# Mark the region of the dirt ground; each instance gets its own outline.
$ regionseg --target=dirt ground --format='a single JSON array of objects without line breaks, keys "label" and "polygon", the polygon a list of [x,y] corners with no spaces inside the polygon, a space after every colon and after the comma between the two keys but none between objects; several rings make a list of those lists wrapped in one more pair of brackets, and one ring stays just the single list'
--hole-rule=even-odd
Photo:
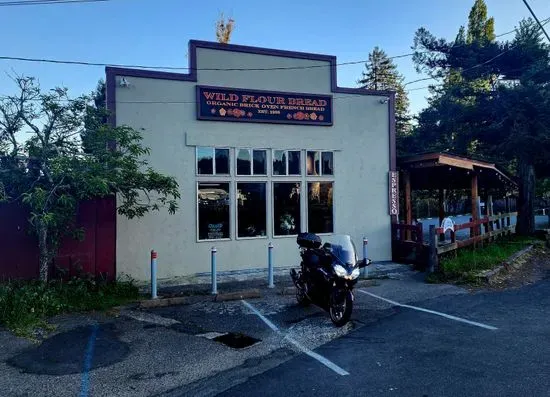
[{"label": "dirt ground", "polygon": [[528,253],[514,262],[514,266],[509,266],[508,270],[497,277],[492,285],[484,285],[482,289],[499,290],[519,288],[528,285],[533,284],[539,281],[550,277],[550,249],[541,245],[537,245]]}]

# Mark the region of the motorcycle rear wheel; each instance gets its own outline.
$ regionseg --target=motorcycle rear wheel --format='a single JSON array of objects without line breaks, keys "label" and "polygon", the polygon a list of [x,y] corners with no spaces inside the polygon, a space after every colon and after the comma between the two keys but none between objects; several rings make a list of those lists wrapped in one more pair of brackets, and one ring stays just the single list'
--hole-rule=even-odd
[{"label": "motorcycle rear wheel", "polygon": [[353,308],[353,301],[351,291],[345,291],[345,297],[343,298],[337,299],[338,292],[334,291],[331,295],[329,307],[329,312],[331,320],[338,328],[344,325],[349,321]]}]

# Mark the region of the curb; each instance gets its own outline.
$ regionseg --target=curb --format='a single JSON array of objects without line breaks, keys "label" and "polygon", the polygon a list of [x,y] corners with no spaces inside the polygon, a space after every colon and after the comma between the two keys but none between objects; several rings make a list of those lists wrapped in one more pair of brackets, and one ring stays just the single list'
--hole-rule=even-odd
[{"label": "curb", "polygon": [[521,263],[517,263],[519,259],[530,252],[534,247],[533,243],[527,247],[511,256],[504,262],[502,264],[491,270],[487,270],[477,274],[476,277],[482,281],[490,285],[495,284],[497,277],[504,272],[508,271],[512,268],[518,270],[524,265]]},{"label": "curb", "polygon": [[249,289],[251,290],[246,290],[224,293],[220,293],[216,295],[191,296],[163,298],[143,300],[139,302],[139,308],[145,309],[171,306],[184,305],[202,302],[220,302],[245,299],[261,298],[261,294],[259,289]]},{"label": "curb", "polygon": [[249,289],[251,290],[246,290],[235,292],[225,293],[219,294],[213,297],[213,301],[218,302],[246,299],[261,298],[261,294],[259,289]]}]

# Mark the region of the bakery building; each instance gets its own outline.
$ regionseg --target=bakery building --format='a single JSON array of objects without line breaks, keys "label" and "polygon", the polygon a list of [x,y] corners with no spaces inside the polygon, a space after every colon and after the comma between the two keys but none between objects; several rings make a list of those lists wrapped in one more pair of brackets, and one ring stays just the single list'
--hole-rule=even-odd
[{"label": "bakery building", "polygon": [[149,164],[160,172],[176,177],[181,191],[180,210],[173,216],[162,210],[133,221],[116,215],[116,272],[146,281],[149,276],[148,252],[153,248],[159,253],[159,278],[189,276],[210,271],[210,250],[214,245],[218,251],[218,272],[266,268],[267,244],[273,243],[275,267],[295,266],[299,260],[296,238],[297,232],[308,231],[323,235],[335,233],[350,234],[358,245],[365,235],[369,240],[369,256],[376,261],[391,260],[391,223],[396,214],[396,186],[391,187],[396,166],[395,152],[394,93],[337,86],[337,59],[333,56],[197,41],[190,41],[188,74],[136,69],[107,68],[107,100],[113,124],[130,126],[142,131],[144,145],[151,149]]}]

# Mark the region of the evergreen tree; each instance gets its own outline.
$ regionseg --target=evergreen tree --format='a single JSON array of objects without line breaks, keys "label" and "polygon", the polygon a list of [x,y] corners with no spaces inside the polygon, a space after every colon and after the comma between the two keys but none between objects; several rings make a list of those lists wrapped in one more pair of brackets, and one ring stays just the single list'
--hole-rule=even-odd
[{"label": "evergreen tree", "polygon": [[362,72],[362,76],[357,82],[363,89],[378,90],[388,90],[396,92],[396,101],[395,105],[396,121],[396,128],[398,139],[402,138],[410,132],[409,100],[403,84],[404,79],[397,69],[395,64],[382,49],[376,46],[369,55],[368,60],[365,66],[366,70]]},{"label": "evergreen tree", "polygon": [[487,7],[484,0],[476,0],[468,16],[468,25],[467,42],[468,44],[477,43],[484,43],[494,41],[496,37],[494,31],[494,18],[487,18],[488,14]]}]

